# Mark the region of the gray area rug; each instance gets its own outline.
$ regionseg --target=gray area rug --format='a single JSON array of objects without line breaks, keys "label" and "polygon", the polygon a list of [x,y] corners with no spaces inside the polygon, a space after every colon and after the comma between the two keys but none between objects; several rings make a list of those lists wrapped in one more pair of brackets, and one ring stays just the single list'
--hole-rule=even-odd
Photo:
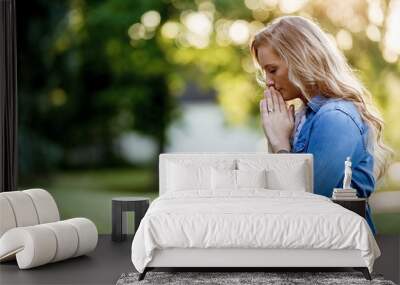
[{"label": "gray area rug", "polygon": [[282,284],[286,285],[299,284],[327,284],[331,285],[336,284],[340,285],[353,284],[376,284],[395,285],[395,283],[384,279],[382,275],[372,274],[371,276],[373,280],[369,281],[365,279],[361,272],[163,272],[149,271],[142,281],[138,281],[139,273],[123,273],[115,285],[151,284],[155,284],[159,285],[166,284],[178,285],[189,284],[211,284],[215,285],[220,284],[226,285],[239,284]]}]

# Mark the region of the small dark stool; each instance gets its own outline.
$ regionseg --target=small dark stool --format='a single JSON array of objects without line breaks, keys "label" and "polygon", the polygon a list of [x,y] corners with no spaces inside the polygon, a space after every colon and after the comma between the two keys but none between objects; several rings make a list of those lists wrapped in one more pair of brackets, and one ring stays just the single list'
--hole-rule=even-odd
[{"label": "small dark stool", "polygon": [[140,222],[144,216],[149,206],[150,200],[149,198],[141,197],[117,197],[112,199],[112,241],[122,241],[126,239],[126,234],[123,233],[126,232],[127,226],[126,215],[123,213],[129,211],[134,211],[135,215],[135,227],[134,234],[139,226]]}]

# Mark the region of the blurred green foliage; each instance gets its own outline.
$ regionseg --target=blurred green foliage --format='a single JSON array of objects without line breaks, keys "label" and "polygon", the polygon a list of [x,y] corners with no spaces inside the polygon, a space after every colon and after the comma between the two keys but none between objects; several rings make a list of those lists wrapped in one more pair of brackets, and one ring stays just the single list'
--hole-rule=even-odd
[{"label": "blurred green foliage", "polygon": [[[35,174],[65,167],[94,167],[122,165],[126,162],[111,149],[114,139],[126,131],[135,130],[156,139],[160,153],[167,143],[166,130],[169,124],[180,115],[176,98],[190,81],[194,81],[205,90],[212,89],[217,91],[218,101],[226,116],[226,124],[247,124],[259,129],[258,103],[263,90],[256,83],[247,41],[233,40],[241,30],[232,29],[233,25],[246,26],[250,35],[274,18],[284,14],[297,14],[315,19],[338,43],[345,38],[344,53],[371,93],[386,122],[385,139],[395,150],[395,159],[400,160],[400,137],[398,115],[400,80],[400,62],[386,53],[387,18],[392,10],[388,2],[380,1],[378,6],[371,6],[375,1],[358,0],[349,2],[325,1],[297,1],[305,4],[297,7],[287,7],[288,1],[256,0],[216,0],[134,0],[80,0],[58,1],[34,0],[25,3],[19,2],[17,7],[18,19],[20,146],[20,170],[22,175]],[[149,11],[153,12],[149,25],[144,17]],[[388,188],[397,188],[398,182],[389,181]],[[151,21],[156,22],[151,29]]]},{"label": "blurred green foliage", "polygon": [[[127,30],[133,22],[140,20],[140,16],[149,9],[156,9],[162,13],[166,6],[162,1],[51,1],[35,0],[18,4],[19,96],[20,175],[35,174],[63,167],[96,167],[117,165],[123,163],[112,151],[113,140],[122,132],[133,129],[154,138],[161,153],[166,143],[165,129],[174,116],[175,100],[170,96],[167,88],[166,77],[171,68],[155,38],[142,42],[136,49],[131,46]],[[78,154],[79,159],[73,162],[69,159],[72,153]]]}]

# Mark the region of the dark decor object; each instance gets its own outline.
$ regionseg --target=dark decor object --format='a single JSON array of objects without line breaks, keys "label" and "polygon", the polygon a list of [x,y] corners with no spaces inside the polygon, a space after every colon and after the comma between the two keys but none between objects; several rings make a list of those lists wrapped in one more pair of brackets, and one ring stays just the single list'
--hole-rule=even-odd
[{"label": "dark decor object", "polygon": [[345,208],[346,208],[358,214],[364,218],[366,217],[366,199],[364,198],[359,198],[357,199],[348,200],[344,199],[332,199],[333,202],[338,204]]},{"label": "dark decor object", "polygon": [[16,17],[15,0],[0,0],[0,133],[0,192],[7,191],[15,191],[17,182],[17,91],[17,66],[16,27]]},{"label": "dark decor object", "polygon": [[117,198],[112,198],[112,241],[122,241],[126,239],[126,234],[122,233],[126,230],[126,216],[123,212],[131,211],[135,211],[135,231],[138,229],[140,222],[144,216],[149,206],[150,200],[149,198],[137,197],[121,197]]}]

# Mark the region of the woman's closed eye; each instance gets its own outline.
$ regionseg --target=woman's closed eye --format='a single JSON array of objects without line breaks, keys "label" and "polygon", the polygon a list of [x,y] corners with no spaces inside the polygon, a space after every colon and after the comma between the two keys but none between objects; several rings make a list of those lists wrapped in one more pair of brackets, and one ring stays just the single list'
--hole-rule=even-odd
[{"label": "woman's closed eye", "polygon": [[268,68],[264,69],[266,74],[275,74],[277,70],[277,68]]}]

